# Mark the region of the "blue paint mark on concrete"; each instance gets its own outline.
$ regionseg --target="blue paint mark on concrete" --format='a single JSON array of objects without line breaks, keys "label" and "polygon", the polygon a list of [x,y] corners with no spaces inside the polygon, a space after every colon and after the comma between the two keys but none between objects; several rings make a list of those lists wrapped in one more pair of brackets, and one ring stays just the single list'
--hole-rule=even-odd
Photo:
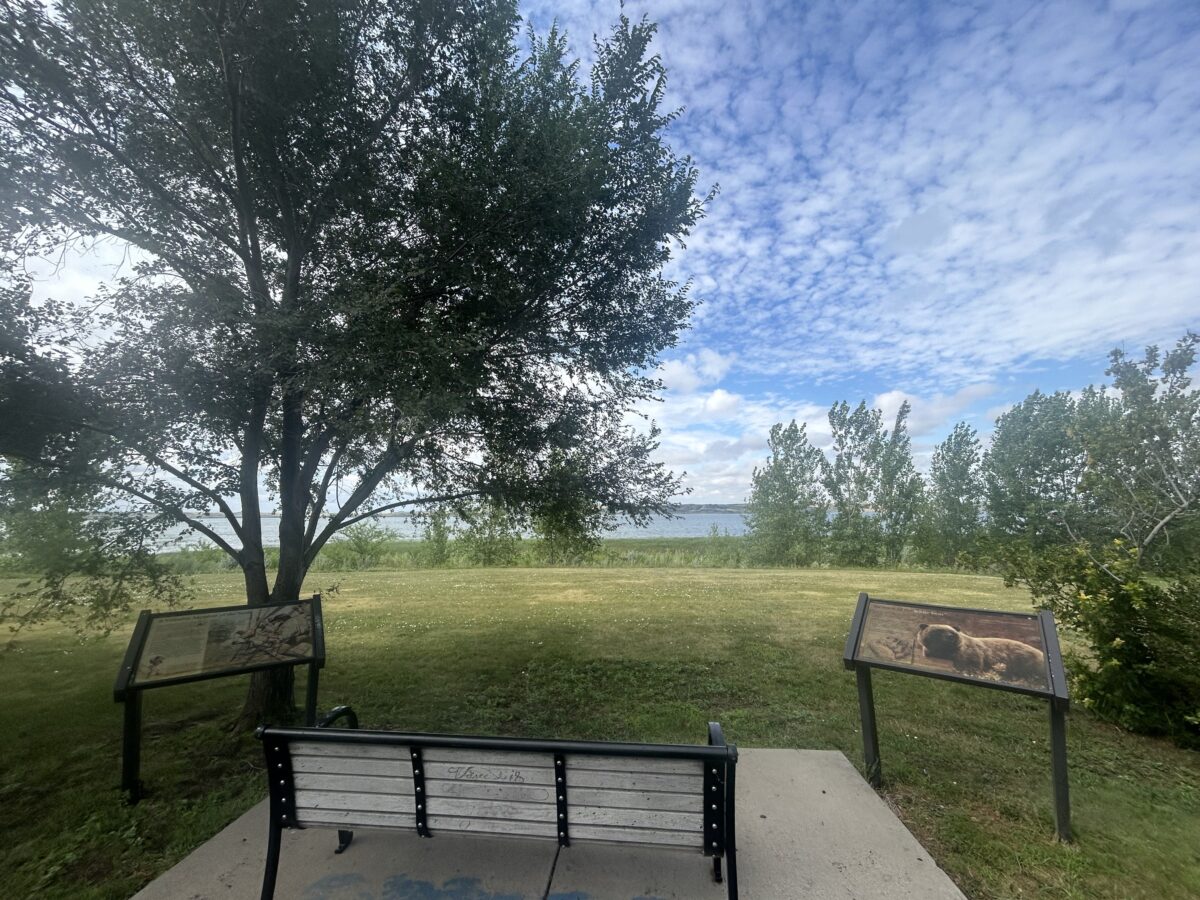
[{"label": "blue paint mark on concrete", "polygon": [[508,893],[492,893],[484,889],[480,879],[467,877],[452,878],[444,882],[440,888],[431,882],[411,879],[399,874],[388,879],[384,884],[382,900],[525,900],[524,895]]},{"label": "blue paint mark on concrete", "polygon": [[334,874],[322,878],[307,887],[303,895],[304,900],[376,900],[374,892],[367,887],[364,876],[357,874]]}]

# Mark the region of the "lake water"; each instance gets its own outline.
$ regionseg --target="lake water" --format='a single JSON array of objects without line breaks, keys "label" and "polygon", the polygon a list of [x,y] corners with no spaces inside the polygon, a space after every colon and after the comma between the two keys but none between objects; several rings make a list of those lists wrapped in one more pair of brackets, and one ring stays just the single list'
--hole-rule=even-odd
[{"label": "lake water", "polygon": [[[715,524],[721,534],[739,535],[746,534],[745,517],[739,513],[709,513],[687,512],[672,519],[657,518],[641,529],[629,523],[620,524],[615,531],[606,533],[603,537],[614,538],[707,537]],[[381,516],[376,521],[378,525],[405,539],[421,539],[424,527],[406,516]],[[175,548],[209,543],[205,538],[192,532],[181,529],[165,537],[164,546]],[[202,517],[201,521],[236,546],[237,542],[229,525],[223,517]],[[262,519],[264,542],[269,546],[277,546],[279,517],[267,516]]]}]

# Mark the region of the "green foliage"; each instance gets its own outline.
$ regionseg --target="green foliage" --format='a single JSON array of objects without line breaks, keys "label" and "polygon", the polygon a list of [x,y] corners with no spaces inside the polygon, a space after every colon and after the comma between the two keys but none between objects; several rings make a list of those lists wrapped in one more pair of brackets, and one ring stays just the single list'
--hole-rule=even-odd
[{"label": "green foliage", "polygon": [[1086,704],[1124,726],[1196,742],[1200,709],[1200,507],[1200,390],[1192,388],[1188,371],[1194,363],[1198,336],[1188,333],[1167,355],[1150,346],[1138,362],[1116,349],[1110,356],[1111,386],[1088,386],[1077,399],[1065,393],[1032,395],[1000,419],[985,464],[992,551],[1004,565],[1008,580],[1028,584],[1036,598],[1087,639],[1090,655],[1075,661],[1076,678]]},{"label": "green foliage", "polygon": [[1078,701],[1101,716],[1134,731],[1171,736],[1182,743],[1200,747],[1200,578],[1190,576],[1174,580],[1147,578],[1136,548],[1119,539],[1096,548],[1084,543],[1045,551],[1029,581],[1033,594],[1054,612],[1058,621],[1085,637],[1091,652],[1070,657]]},{"label": "green foliage", "polygon": [[752,558],[757,562],[768,565],[811,565],[821,559],[827,527],[829,500],[821,481],[824,459],[820,451],[809,443],[805,425],[798,426],[794,420],[788,425],[776,424],[771,429],[768,441],[770,455],[762,468],[755,467],[746,517]]},{"label": "green foliage", "polygon": [[596,501],[595,493],[586,486],[587,467],[578,460],[576,452],[565,449],[552,455],[545,468],[544,483],[549,487],[532,516],[533,532],[538,539],[545,559],[552,565],[575,564],[589,558],[599,547],[600,533],[613,523],[603,506]]},{"label": "green foliage", "polygon": [[156,541],[166,525],[159,517],[139,515],[137,511],[106,509],[91,503],[91,493],[73,491],[65,483],[48,495],[29,490],[30,482],[11,475],[23,465],[15,462],[8,477],[0,480],[0,557],[6,570],[29,576],[0,599],[0,622],[15,633],[30,625],[54,619],[71,623],[76,629],[107,631],[135,605],[172,605],[190,595],[177,573],[156,555]]},{"label": "green foliage", "polygon": [[1075,427],[1077,402],[1067,391],[1048,395],[1036,391],[998,418],[984,465],[989,549],[1010,571],[1019,574],[1027,569],[1044,550],[1070,542],[1063,525],[1064,519],[1072,522],[1077,534],[1096,536],[1093,511],[1079,489],[1088,458]]},{"label": "green foliage", "polygon": [[917,562],[932,567],[971,567],[975,562],[983,525],[983,481],[981,471],[981,445],[975,428],[960,421],[946,439],[935,448],[914,539],[914,555]]},{"label": "green foliage", "polygon": [[455,540],[456,548],[469,563],[484,566],[511,565],[517,556],[518,546],[521,539],[517,523],[509,510],[496,503],[482,503],[459,510],[467,525]]},{"label": "green foliage", "polygon": [[450,561],[451,543],[450,510],[443,506],[438,506],[426,513],[423,531],[423,558],[428,566],[437,567],[446,565]]},{"label": "green foliage", "polygon": [[733,568],[746,566],[748,555],[745,550],[750,538],[731,535],[728,530],[721,531],[716,523],[712,523],[707,536],[704,540],[702,556],[705,565]]},{"label": "green foliage", "polygon": [[1087,387],[1077,404],[1074,430],[1087,458],[1078,491],[1090,500],[1098,524],[1106,535],[1121,536],[1148,571],[1165,575],[1200,575],[1200,451],[1200,390],[1192,387],[1189,372],[1195,362],[1200,335],[1188,333],[1165,355],[1156,346],[1148,347],[1140,361],[1131,359],[1120,349],[1112,351],[1107,373],[1112,379],[1111,387]]},{"label": "green foliage", "polygon": [[843,401],[831,407],[829,418],[833,439],[833,460],[825,465],[824,484],[832,502],[833,517],[830,527],[829,547],[832,559],[839,565],[897,565],[913,532],[924,486],[912,462],[907,423],[910,407],[907,401],[902,404],[890,432],[883,427],[881,410],[869,409],[864,400],[853,410]]},{"label": "green foliage", "polygon": [[[369,569],[379,564],[388,545],[392,538],[390,532],[373,521],[363,521],[343,529],[340,533],[338,543],[342,544],[349,552],[354,568]],[[335,546],[331,543],[327,548],[331,549]]]},{"label": "green foliage", "polygon": [[[693,304],[686,288],[663,277],[663,266],[705,210],[694,165],[666,143],[665,69],[651,49],[655,25],[625,18],[595,43],[593,67],[584,73],[557,29],[522,40],[514,1],[270,0],[248,4],[165,3],[160,0],[90,0],[54,5],[14,0],[0,20],[0,233],[27,237],[22,254],[63,248],[70,237],[115,239],[135,249],[136,264],[78,309],[35,303],[20,283],[0,296],[0,450],[31,495],[72,492],[71,514],[102,512],[107,530],[185,526],[219,546],[244,573],[248,602],[295,598],[306,573],[342,529],[375,513],[432,502],[497,501],[528,516],[586,513],[587,527],[664,510],[679,481],[652,458],[658,433],[629,428],[624,416],[659,390],[649,373],[686,324]],[[93,600],[121,609],[133,537],[93,542],[114,552],[112,567],[87,569]],[[265,548],[260,526],[263,483],[280,509],[279,550]],[[238,538],[227,542],[200,519],[215,507]],[[327,564],[353,564],[354,536],[349,550],[329,549]],[[574,477],[557,477],[564,454]]]}]

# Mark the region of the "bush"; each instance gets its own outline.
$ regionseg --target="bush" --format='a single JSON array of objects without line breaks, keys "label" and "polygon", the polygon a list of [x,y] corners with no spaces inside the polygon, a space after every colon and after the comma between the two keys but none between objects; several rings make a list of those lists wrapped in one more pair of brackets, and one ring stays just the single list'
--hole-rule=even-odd
[{"label": "bush", "polygon": [[1086,544],[1079,544],[1059,556],[1045,554],[1033,592],[1053,610],[1059,622],[1085,637],[1091,654],[1068,656],[1078,702],[1102,717],[1136,732],[1166,735],[1187,746],[1200,747],[1200,579],[1190,576],[1170,580],[1147,577],[1135,552],[1118,539],[1098,552]]},{"label": "bush", "polygon": [[423,531],[422,554],[425,563],[432,567],[440,567],[449,563],[451,552],[451,528],[449,522],[449,511],[442,506],[432,510],[427,514]]},{"label": "bush", "polygon": [[484,503],[463,512],[467,525],[455,541],[468,564],[484,566],[501,566],[513,564],[518,556],[518,543],[521,539],[514,522],[507,510],[495,504]]},{"label": "bush", "polygon": [[393,536],[388,530],[372,521],[363,521],[343,529],[340,533],[340,543],[347,548],[353,568],[364,569],[371,569],[379,563]]}]

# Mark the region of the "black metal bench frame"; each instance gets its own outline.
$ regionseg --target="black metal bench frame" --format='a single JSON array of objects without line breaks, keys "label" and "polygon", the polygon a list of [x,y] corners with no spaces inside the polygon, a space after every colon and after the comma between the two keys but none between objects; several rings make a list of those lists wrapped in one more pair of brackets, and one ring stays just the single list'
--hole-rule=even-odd
[{"label": "black metal bench frame", "polygon": [[[414,782],[421,784],[421,749],[430,748],[553,754],[558,778],[558,843],[562,848],[570,845],[569,771],[564,758],[569,754],[675,760],[695,760],[703,763],[704,826],[703,854],[712,857],[715,881],[726,883],[729,900],[737,900],[735,798],[737,747],[726,743],[719,723],[708,723],[709,746],[531,739],[357,730],[357,715],[348,707],[338,707],[322,718],[316,728],[260,727],[256,733],[263,744],[267,765],[270,805],[268,846],[262,893],[263,900],[273,899],[280,857],[282,831],[286,828],[304,828],[295,818],[295,790],[289,745],[293,741],[407,747],[412,749]],[[432,837],[422,806],[416,806],[415,829],[422,837]],[[338,829],[337,853],[343,852],[353,839],[353,831]],[[327,727],[344,716],[348,720],[349,730]],[[726,874],[722,878],[722,858],[726,860]]]}]

